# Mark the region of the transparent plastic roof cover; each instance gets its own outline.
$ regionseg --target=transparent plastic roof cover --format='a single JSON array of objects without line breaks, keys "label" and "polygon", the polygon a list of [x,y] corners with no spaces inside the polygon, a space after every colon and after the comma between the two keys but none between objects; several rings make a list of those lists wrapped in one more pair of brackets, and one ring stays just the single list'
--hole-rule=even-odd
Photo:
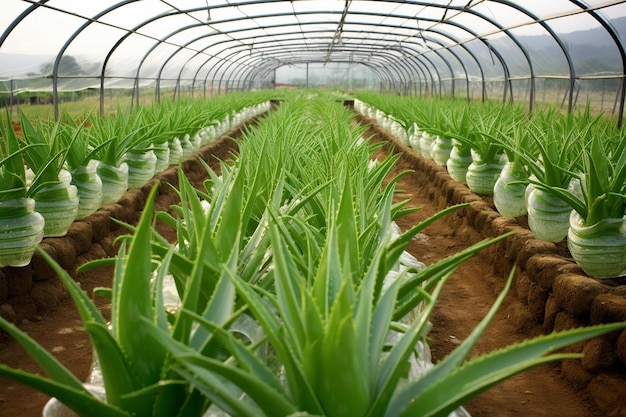
[{"label": "transparent plastic roof cover", "polygon": [[488,82],[520,79],[561,78],[576,80],[613,77],[620,80],[624,77],[626,58],[622,39],[626,34],[626,5],[624,1],[534,0],[515,1],[497,0],[382,1],[336,0],[307,1],[127,0],[123,1],[45,0],[2,0],[0,19],[0,91],[49,90],[55,82],[58,90],[110,87],[228,84],[249,87],[275,81],[276,71],[302,70],[303,65],[344,65],[368,69],[380,83],[393,86],[453,80]]}]

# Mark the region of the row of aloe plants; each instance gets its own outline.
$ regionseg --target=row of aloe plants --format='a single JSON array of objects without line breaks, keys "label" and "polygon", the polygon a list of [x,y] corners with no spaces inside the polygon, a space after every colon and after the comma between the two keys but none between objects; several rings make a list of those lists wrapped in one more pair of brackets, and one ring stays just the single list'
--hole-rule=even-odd
[{"label": "row of aloe plants", "polygon": [[0,124],[0,207],[2,223],[0,238],[0,266],[23,266],[28,264],[36,247],[44,237],[64,236],[75,220],[85,218],[101,207],[116,202],[129,188],[140,188],[157,174],[172,165],[177,165],[204,145],[218,137],[244,118],[249,118],[269,109],[269,102],[266,95],[228,95],[200,101],[169,101],[162,104],[128,110],[120,108],[114,116],[101,117],[92,115],[79,115],[80,123],[66,113],[58,122],[32,122],[22,113],[19,122],[21,129],[17,132],[7,116]]},{"label": "row of aloe plants", "polygon": [[588,275],[597,278],[611,278],[626,275],[626,133],[603,115],[592,116],[588,109],[576,115],[563,115],[551,110],[529,114],[519,107],[490,103],[475,105],[449,100],[424,100],[364,93],[356,105],[359,111],[378,120],[383,126],[394,124],[403,130],[397,136],[415,152],[447,168],[452,178],[465,184],[477,194],[493,195],[494,205],[502,215],[516,217],[526,215],[529,227],[538,239],[551,242],[559,242],[566,238],[569,249],[574,259]]},{"label": "row of aloe plants", "polygon": [[[394,226],[396,219],[414,210],[404,201],[394,202],[396,184],[403,174],[391,175],[396,156],[370,160],[377,147],[361,136],[365,130],[350,123],[351,114],[335,101],[309,93],[305,98],[290,94],[278,110],[247,131],[236,161],[222,163],[219,175],[207,166],[208,179],[203,190],[195,189],[179,169],[181,204],[170,214],[153,212],[155,185],[138,225],[122,238],[119,255],[112,260],[89,263],[84,269],[115,263],[112,288],[98,291],[112,300],[111,321],[107,322],[87,295],[55,262],[49,260],[70,292],[92,342],[101,381],[97,388],[83,383],[19,329],[0,318],[0,326],[19,341],[40,364],[48,378],[0,365],[0,374],[30,385],[54,397],[81,416],[189,416],[218,415],[241,416],[448,416],[469,399],[505,379],[536,365],[580,355],[554,352],[567,345],[625,327],[626,323],[615,323],[541,336],[474,359],[467,357],[502,302],[511,279],[487,316],[455,351],[435,365],[427,361],[423,342],[430,328],[429,317],[446,280],[461,262],[503,237],[485,241],[427,267],[407,257],[407,243],[426,226],[458,207],[447,209],[401,233]],[[153,228],[156,217],[177,229],[177,245],[170,244]],[[174,288],[174,303],[163,296]]]}]

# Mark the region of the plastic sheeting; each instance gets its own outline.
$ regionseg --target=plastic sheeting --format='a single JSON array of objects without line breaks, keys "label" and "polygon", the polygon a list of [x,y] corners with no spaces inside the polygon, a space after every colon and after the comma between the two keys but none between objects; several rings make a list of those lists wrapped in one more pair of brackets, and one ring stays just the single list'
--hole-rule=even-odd
[{"label": "plastic sheeting", "polygon": [[558,102],[571,111],[576,104],[591,102],[600,110],[622,111],[625,59],[623,39],[626,29],[626,5],[624,1],[532,0],[517,1],[495,0],[386,1],[332,0],[312,1],[114,0],[3,0],[0,22],[0,92],[57,91],[116,88],[160,88],[189,89],[196,91],[261,88],[305,77],[310,64],[346,69],[343,73],[356,66],[369,72],[367,84],[391,91],[429,95],[451,95],[468,98],[525,101],[531,105],[538,101]]}]

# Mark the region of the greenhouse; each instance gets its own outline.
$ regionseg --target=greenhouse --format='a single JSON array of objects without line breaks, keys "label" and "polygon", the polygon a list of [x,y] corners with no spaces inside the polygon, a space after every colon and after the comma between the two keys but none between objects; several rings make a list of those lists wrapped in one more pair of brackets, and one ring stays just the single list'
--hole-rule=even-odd
[{"label": "greenhouse", "polygon": [[626,133],[623,122],[626,93],[626,2],[606,0],[442,0],[438,1],[258,0],[3,0],[0,15],[0,240],[0,415],[41,416],[212,416],[481,417],[545,416],[592,417],[626,415]]},{"label": "greenhouse", "polygon": [[531,108],[538,102],[558,103],[569,111],[591,102],[595,108],[622,116],[626,59],[623,45],[625,5],[620,1],[445,1],[437,2],[399,1],[243,1],[239,2],[191,1],[182,3],[162,1],[75,2],[7,0],[3,6],[3,32],[0,41],[0,93],[33,97],[33,93],[98,90],[103,101],[109,89],[131,89],[137,101],[143,92],[159,98],[161,90],[174,89],[178,95],[205,96],[214,92],[269,88],[281,83],[302,85],[339,84],[379,88],[385,91],[430,96],[448,95],[476,100],[494,99],[524,102]]}]

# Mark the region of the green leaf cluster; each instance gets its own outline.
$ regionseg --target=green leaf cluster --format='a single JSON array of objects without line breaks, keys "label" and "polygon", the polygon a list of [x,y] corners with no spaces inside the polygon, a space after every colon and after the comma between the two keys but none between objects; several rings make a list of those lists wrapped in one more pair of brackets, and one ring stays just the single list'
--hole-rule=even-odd
[{"label": "green leaf cluster", "polygon": [[2,187],[0,190],[0,201],[5,201],[20,198],[25,198],[27,194],[25,172],[25,168],[23,154],[27,147],[33,147],[34,145],[23,146],[17,136],[8,113],[0,122],[0,180]]},{"label": "green leaf cluster", "polygon": [[[48,353],[9,323],[0,319],[0,326],[20,341],[44,369],[50,378],[28,374],[0,365],[0,375],[16,378],[59,399],[81,415],[120,416],[200,416],[213,406],[232,416],[445,416],[471,398],[503,380],[540,363],[579,356],[554,352],[567,345],[625,327],[626,323],[602,325],[539,337],[471,360],[467,357],[507,293],[503,292],[488,315],[453,353],[417,378],[411,377],[410,360],[419,358],[418,342],[425,341],[430,325],[428,320],[445,281],[461,262],[506,236],[482,242],[426,268],[405,264],[402,258],[411,239],[429,224],[459,207],[450,208],[397,235],[393,221],[412,210],[405,201],[395,201],[396,187],[402,174],[392,174],[395,157],[372,160],[377,148],[362,137],[365,128],[350,125],[351,114],[324,94],[287,94],[281,107],[247,132],[234,162],[221,162],[219,173],[206,166],[209,177],[200,191],[179,171],[180,204],[172,214],[158,213],[158,218],[176,229],[178,239],[174,247],[155,231],[153,212],[157,189],[153,189],[139,224],[121,242],[112,289],[103,292],[112,298],[111,324],[106,323],[89,298],[59,265],[53,265],[76,303],[100,363],[106,391],[106,401],[95,397]],[[170,275],[180,300],[174,309],[166,309],[162,289]],[[244,323],[253,323],[252,330],[241,330]],[[93,263],[87,267],[109,264],[111,260]]]}]

